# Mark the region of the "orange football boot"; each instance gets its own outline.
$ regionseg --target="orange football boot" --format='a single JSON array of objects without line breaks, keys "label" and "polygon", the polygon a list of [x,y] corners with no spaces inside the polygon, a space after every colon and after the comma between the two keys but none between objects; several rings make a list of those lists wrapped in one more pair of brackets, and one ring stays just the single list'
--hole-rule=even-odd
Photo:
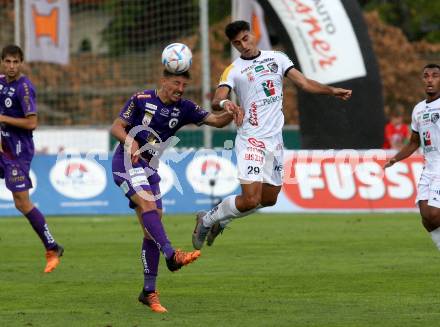
[{"label": "orange football boot", "polygon": [[160,313],[164,313],[168,312],[167,309],[160,304],[159,295],[160,294],[156,291],[152,292],[146,295],[145,296],[143,291],[142,290],[138,298],[139,302],[140,302],[150,307],[150,308],[153,312]]},{"label": "orange football boot", "polygon": [[64,249],[62,246],[58,245],[56,250],[50,250],[46,251],[46,255],[45,253],[47,263],[45,268],[44,271],[45,273],[49,273],[53,271],[58,266],[60,262],[60,258],[63,254],[64,253]]}]

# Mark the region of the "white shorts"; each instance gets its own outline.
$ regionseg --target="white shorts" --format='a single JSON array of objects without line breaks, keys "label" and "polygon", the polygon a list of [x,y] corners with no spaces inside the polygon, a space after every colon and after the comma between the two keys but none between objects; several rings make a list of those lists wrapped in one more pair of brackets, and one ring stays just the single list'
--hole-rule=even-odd
[{"label": "white shorts", "polygon": [[282,185],[284,172],[283,165],[283,158],[284,148],[282,134],[278,134],[267,138],[262,138],[246,137],[238,134],[235,141],[235,150],[237,158],[238,173],[238,177],[242,183],[261,182],[276,186]]},{"label": "white shorts", "polygon": [[423,172],[421,176],[420,180],[418,184],[418,189],[416,201],[416,205],[420,200],[428,200],[428,205],[435,207],[440,208],[440,175],[434,175],[429,173]]}]

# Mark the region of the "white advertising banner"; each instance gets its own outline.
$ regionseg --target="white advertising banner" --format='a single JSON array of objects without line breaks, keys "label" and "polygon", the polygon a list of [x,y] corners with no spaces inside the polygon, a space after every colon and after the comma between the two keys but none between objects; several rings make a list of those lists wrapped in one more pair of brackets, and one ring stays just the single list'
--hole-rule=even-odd
[{"label": "white advertising banner", "polygon": [[309,78],[314,79],[322,83],[334,83],[366,76],[366,69],[358,41],[349,18],[340,0],[323,1],[309,0],[268,0],[279,17],[287,32],[295,49],[303,73]]},{"label": "white advertising banner", "polygon": [[54,63],[66,65],[69,61],[69,24],[70,20],[69,13],[69,0],[26,0],[24,3],[25,47],[25,57],[28,62],[36,61]]}]

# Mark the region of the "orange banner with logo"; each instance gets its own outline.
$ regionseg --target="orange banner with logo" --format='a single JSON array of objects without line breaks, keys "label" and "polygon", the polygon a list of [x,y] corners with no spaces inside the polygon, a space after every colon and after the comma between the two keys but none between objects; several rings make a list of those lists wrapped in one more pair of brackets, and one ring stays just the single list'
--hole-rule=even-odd
[{"label": "orange banner with logo", "polygon": [[68,64],[69,60],[69,4],[68,0],[28,0],[24,2],[25,30],[25,56],[27,61],[36,61],[63,64]]}]

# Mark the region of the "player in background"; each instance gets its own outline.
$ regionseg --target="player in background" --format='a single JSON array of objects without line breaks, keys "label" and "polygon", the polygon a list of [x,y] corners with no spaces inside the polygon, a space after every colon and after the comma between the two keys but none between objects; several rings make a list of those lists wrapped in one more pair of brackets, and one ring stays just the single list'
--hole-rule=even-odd
[{"label": "player in background", "polygon": [[167,266],[170,271],[175,271],[197,259],[200,255],[200,251],[186,252],[173,248],[167,236],[161,220],[162,216],[162,203],[159,185],[160,177],[154,164],[160,154],[160,147],[183,126],[189,124],[201,125],[205,124],[216,127],[224,127],[232,121],[234,115],[225,111],[219,114],[211,114],[201,108],[191,101],[182,98],[190,77],[189,73],[173,74],[164,70],[160,88],[156,90],[147,90],[134,94],[127,102],[114,122],[111,130],[112,134],[120,143],[115,150],[112,166],[114,180],[129,200],[129,206],[135,210],[144,234],[141,256],[144,269],[144,286],[139,296],[139,301],[149,306],[152,311],[161,313],[167,311],[160,303],[156,286],[160,251],[165,257]]},{"label": "player in background", "polygon": [[412,131],[409,143],[405,146],[385,164],[384,168],[389,168],[397,162],[403,160],[408,157],[413,153],[421,146],[423,150],[425,161],[424,168],[418,186],[418,190],[416,202],[419,208],[423,226],[431,235],[433,241],[440,251],[440,118],[440,65],[434,64],[429,64],[424,67],[422,79],[425,87],[426,99],[418,103],[413,109],[411,127]]},{"label": "player in background", "polygon": [[[306,92],[329,95],[345,100],[350,99],[352,91],[345,89],[324,85],[307,78],[295,68],[293,63],[284,53],[276,51],[262,51],[258,49],[255,35],[251,32],[249,23],[245,21],[235,21],[226,26],[225,33],[232,45],[237,49],[241,56],[225,69],[222,75],[212,103],[213,110],[244,111],[244,120],[242,125],[237,131],[235,146],[238,165],[238,173],[242,191],[241,195],[232,195],[226,198],[217,206],[207,213],[201,212],[197,213],[196,225],[192,238],[194,249],[201,249],[206,238],[208,245],[212,245],[216,237],[232,219],[247,216],[259,208],[275,205],[283,181],[283,147],[282,128],[284,124],[284,118],[282,105],[283,95],[282,90],[284,77],[290,79],[297,86]],[[241,108],[228,98],[231,90],[234,90]]]},{"label": "player in background", "polygon": [[393,149],[400,150],[404,145],[408,143],[410,135],[409,127],[405,124],[403,120],[404,110],[400,105],[391,112],[390,117],[390,121],[385,125],[384,136],[384,142],[383,149]]},{"label": "player in background", "polygon": [[29,191],[33,186],[29,175],[31,163],[34,155],[33,131],[37,126],[37,117],[36,96],[34,87],[28,78],[21,73],[23,62],[23,52],[18,46],[8,45],[2,49],[1,58],[1,67],[4,75],[0,75],[0,119],[1,139],[0,162],[0,178],[4,178],[7,189],[11,191],[16,208],[26,217],[45,246],[47,263],[44,272],[48,273],[53,271],[59,264],[64,251],[63,247],[57,243],[50,232],[44,216],[30,200]]}]

